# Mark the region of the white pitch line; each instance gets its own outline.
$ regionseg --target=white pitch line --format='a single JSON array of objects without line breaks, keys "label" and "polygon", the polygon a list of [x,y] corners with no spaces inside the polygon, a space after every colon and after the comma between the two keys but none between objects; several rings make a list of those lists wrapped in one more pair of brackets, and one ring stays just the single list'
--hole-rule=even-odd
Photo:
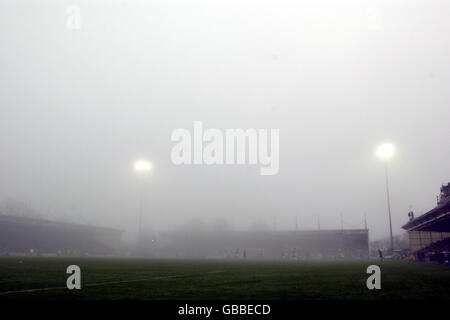
[{"label": "white pitch line", "polygon": [[[161,276],[149,278],[136,279],[128,280],[122,280],[102,282],[96,283],[84,284],[83,287],[91,287],[109,285],[125,283],[140,282],[147,281],[164,279],[171,278],[184,277],[188,277],[208,274],[221,273],[225,271],[218,270],[217,271],[213,271],[199,274],[181,275]],[[62,289],[67,289],[66,285],[65,287],[54,287],[40,288],[20,290],[14,291],[10,291],[0,292],[0,296],[3,295],[19,293],[31,293],[41,291],[55,290]]]}]

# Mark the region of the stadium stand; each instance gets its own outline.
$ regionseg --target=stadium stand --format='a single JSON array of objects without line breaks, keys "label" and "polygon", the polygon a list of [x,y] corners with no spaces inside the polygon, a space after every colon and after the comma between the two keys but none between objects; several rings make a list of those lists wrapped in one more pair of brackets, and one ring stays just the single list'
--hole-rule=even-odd
[{"label": "stadium stand", "polygon": [[116,253],[117,248],[119,248],[122,231],[114,229],[46,220],[42,219],[15,216],[0,214],[0,255],[111,255]]},{"label": "stadium stand", "polygon": [[441,190],[436,207],[416,218],[412,212],[408,213],[410,221],[402,227],[404,229],[408,231],[409,236],[410,248],[413,254],[421,261],[440,261],[440,258],[436,260],[436,255],[445,256],[450,250],[449,244],[450,242],[450,184],[441,185]]}]

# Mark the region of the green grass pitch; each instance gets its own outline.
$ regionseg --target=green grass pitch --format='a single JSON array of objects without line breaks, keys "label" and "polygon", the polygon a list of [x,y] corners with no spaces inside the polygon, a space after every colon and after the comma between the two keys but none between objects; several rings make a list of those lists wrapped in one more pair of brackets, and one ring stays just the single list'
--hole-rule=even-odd
[{"label": "green grass pitch", "polygon": [[[0,258],[0,299],[56,299],[60,300],[81,299],[121,299],[186,300],[205,299],[209,300],[262,299],[337,300],[346,299],[354,300],[391,299],[450,299],[450,267],[417,263],[368,261],[348,262],[244,261],[214,260],[162,260],[91,258]],[[66,269],[71,263],[81,267],[82,290],[69,290],[65,288],[67,276]],[[381,268],[381,290],[368,290],[366,286],[367,277],[366,269],[369,264],[378,264]]]}]

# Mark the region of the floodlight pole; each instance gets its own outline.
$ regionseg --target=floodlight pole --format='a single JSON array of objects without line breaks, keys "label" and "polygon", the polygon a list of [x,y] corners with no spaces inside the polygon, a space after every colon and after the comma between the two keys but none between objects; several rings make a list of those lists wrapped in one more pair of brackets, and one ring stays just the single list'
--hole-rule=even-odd
[{"label": "floodlight pole", "polygon": [[[138,232],[138,246],[140,246],[142,241],[142,230],[143,208],[143,200],[144,184],[144,180],[140,181],[139,200],[139,211]],[[137,171],[143,175],[151,169],[151,163],[147,161],[142,160],[135,162],[135,170]]]},{"label": "floodlight pole", "polygon": [[394,247],[393,235],[392,228],[391,212],[390,199],[389,189],[388,170],[388,163],[387,159],[384,159],[385,176],[386,184],[386,188],[387,202],[389,218],[390,236],[390,248],[393,253]]},{"label": "floodlight pole", "polygon": [[142,222],[143,204],[143,189],[142,185],[141,185],[139,193],[139,216],[138,235],[138,240],[139,246],[141,245],[142,237]]}]

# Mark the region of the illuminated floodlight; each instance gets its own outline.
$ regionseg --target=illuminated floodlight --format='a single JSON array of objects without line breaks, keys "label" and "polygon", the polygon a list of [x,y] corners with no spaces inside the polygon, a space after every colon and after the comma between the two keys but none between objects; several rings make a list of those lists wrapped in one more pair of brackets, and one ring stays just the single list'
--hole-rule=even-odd
[{"label": "illuminated floodlight", "polygon": [[143,160],[138,160],[140,161],[136,161],[135,166],[135,170],[141,172],[147,172],[151,170],[151,166],[152,167],[150,162]]},{"label": "illuminated floodlight", "polygon": [[380,158],[387,159],[391,158],[394,152],[394,148],[395,149],[393,145],[389,143],[387,143],[380,145],[377,149],[377,154]]}]

